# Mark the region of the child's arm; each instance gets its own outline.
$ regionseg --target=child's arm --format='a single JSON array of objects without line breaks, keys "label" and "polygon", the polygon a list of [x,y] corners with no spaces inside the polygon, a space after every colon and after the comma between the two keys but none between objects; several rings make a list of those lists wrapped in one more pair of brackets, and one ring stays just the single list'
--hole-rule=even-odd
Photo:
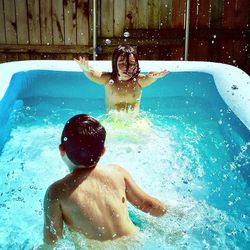
[{"label": "child's arm", "polygon": [[103,84],[107,82],[109,80],[110,76],[110,74],[102,72],[101,72],[94,70],[90,65],[89,67],[88,60],[84,58],[86,57],[79,57],[79,60],[75,59],[73,60],[76,62],[77,62],[83,71],[84,74],[91,80],[99,84]]},{"label": "child's arm", "polygon": [[62,238],[63,232],[63,225],[62,212],[60,207],[60,203],[56,195],[54,194],[57,193],[53,190],[53,186],[51,186],[47,191],[44,200],[44,242],[47,244],[53,244],[60,238]]},{"label": "child's arm", "polygon": [[136,207],[144,212],[149,213],[154,216],[158,217],[163,215],[165,214],[167,209],[167,205],[155,198],[149,195],[142,190],[134,181],[130,175],[127,171],[123,169],[126,188],[126,192],[127,200]]},{"label": "child's arm", "polygon": [[170,72],[167,70],[163,70],[165,71],[157,72],[149,72],[148,74],[144,75],[139,75],[138,77],[138,81],[139,85],[143,88],[144,87],[146,87],[150,85],[155,82],[158,78],[161,78],[168,74]]}]

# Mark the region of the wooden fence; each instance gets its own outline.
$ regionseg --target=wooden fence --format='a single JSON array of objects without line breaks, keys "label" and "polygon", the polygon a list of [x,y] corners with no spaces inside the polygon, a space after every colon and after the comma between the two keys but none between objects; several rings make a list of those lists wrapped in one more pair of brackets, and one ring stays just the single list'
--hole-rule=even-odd
[{"label": "wooden fence", "polygon": [[[93,0],[0,0],[0,62],[33,59],[71,59],[79,55],[88,55],[92,58],[93,48],[92,42],[93,30]],[[130,44],[136,48],[140,59],[165,60],[182,60],[184,57],[186,0],[97,0],[97,59],[110,59],[113,49],[119,44]],[[237,66],[250,73],[250,0],[191,0],[190,11],[190,27],[189,60],[197,60],[223,62]]]}]

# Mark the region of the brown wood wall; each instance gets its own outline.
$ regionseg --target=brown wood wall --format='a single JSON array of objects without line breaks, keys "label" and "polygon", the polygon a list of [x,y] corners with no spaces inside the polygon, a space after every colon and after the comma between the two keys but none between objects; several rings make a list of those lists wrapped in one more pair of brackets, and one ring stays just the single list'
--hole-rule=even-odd
[{"label": "brown wood wall", "polygon": [[[92,59],[93,13],[93,0],[0,0],[0,62],[34,59],[70,59],[82,54],[89,55]],[[184,56],[184,47],[186,4],[186,0],[97,0],[97,59],[110,59],[113,49],[119,44],[129,44],[136,47],[140,59],[165,60],[182,60]],[[250,0],[191,0],[190,12],[190,27],[189,60],[197,60],[223,62],[237,66],[250,73]],[[124,37],[124,32],[129,32],[129,37]]]}]

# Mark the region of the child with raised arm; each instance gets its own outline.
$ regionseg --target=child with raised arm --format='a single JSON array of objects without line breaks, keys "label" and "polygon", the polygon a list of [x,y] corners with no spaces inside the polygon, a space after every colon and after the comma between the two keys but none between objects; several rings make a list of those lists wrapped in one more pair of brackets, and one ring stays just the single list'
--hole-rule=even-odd
[{"label": "child with raised arm", "polygon": [[100,241],[110,240],[137,233],[137,228],[130,219],[128,214],[127,201],[139,209],[154,216],[162,216],[166,211],[166,205],[157,199],[145,193],[133,180],[128,171],[116,164],[111,164],[101,167],[96,165],[105,151],[104,145],[106,134],[105,128],[94,118],[84,114],[73,116],[66,124],[61,135],[61,143],[59,147],[60,154],[65,162],[69,167],[70,173],[60,180],[51,185],[47,191],[44,200],[44,241],[48,244],[54,244],[58,239],[63,237],[63,224],[65,223],[71,231],[75,231],[89,239],[94,239]]},{"label": "child with raised arm", "polygon": [[159,72],[150,72],[146,75],[140,74],[140,70],[139,66],[138,57],[134,49],[130,46],[119,46],[114,50],[112,60],[112,73],[104,72],[99,72],[90,67],[87,59],[80,57],[79,60],[74,59],[80,66],[87,77],[95,83],[104,85],[105,89],[105,95],[106,109],[108,113],[111,110],[122,110],[126,111],[131,110],[135,110],[139,111],[142,88],[148,86],[154,82],[159,78],[163,77],[169,72],[166,70]]}]

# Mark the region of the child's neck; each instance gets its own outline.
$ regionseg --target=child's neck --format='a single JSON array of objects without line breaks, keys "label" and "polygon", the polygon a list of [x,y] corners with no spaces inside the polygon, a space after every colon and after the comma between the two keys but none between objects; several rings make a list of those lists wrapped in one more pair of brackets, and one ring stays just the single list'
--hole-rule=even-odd
[{"label": "child's neck", "polygon": [[91,166],[76,165],[73,167],[69,168],[71,173],[73,172],[77,172],[81,171],[82,172],[86,171],[87,172],[93,170],[96,166],[96,164],[95,164]]}]

